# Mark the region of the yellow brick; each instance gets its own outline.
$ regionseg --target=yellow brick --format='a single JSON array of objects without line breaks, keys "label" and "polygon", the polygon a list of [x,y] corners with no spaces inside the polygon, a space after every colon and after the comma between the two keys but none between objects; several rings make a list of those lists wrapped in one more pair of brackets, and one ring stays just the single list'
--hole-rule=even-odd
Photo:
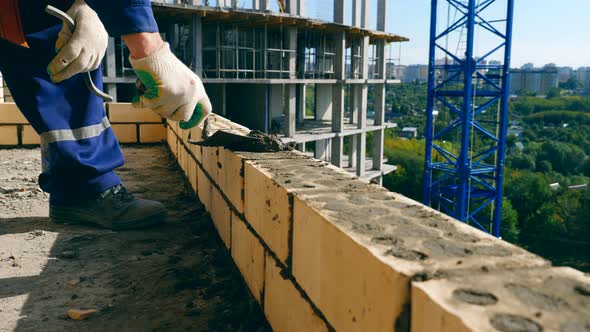
[{"label": "yellow brick", "polygon": [[227,204],[219,192],[216,188],[212,187],[211,190],[211,209],[210,213],[214,224],[221,238],[225,244],[228,249],[231,245],[231,212]]},{"label": "yellow brick", "polygon": [[235,262],[256,300],[261,304],[261,294],[264,284],[264,266],[265,252],[263,247],[255,236],[251,233],[242,220],[232,212],[231,243],[231,253]]},{"label": "yellow brick", "polygon": [[207,211],[211,211],[211,191],[212,187],[209,180],[201,169],[202,168],[198,168],[198,180],[197,178],[198,185],[197,189],[198,191],[198,195],[199,199],[204,206]]},{"label": "yellow brick", "polygon": [[396,319],[400,314],[404,305],[409,302],[409,276],[400,274],[374,256],[367,248],[360,244],[311,208],[306,203],[295,197],[294,202],[293,255],[293,275],[312,300],[320,309],[337,331],[391,331]]},{"label": "yellow brick", "polygon": [[202,163],[205,169],[215,183],[219,183],[219,172],[220,170],[218,166],[219,159],[218,152],[219,149],[216,147],[202,147]]},{"label": "yellow brick", "polygon": [[0,126],[0,145],[11,146],[19,145],[18,144],[18,137],[17,126]]},{"label": "yellow brick", "polygon": [[166,140],[166,127],[162,124],[140,124],[140,143],[147,143],[160,142]]},{"label": "yellow brick", "polygon": [[162,123],[162,118],[158,115],[149,109],[145,108],[137,109],[133,107],[130,103],[108,103],[109,116],[109,120],[113,123],[144,123],[146,122],[151,123]]},{"label": "yellow brick", "polygon": [[28,124],[28,122],[13,102],[8,102],[4,103],[0,103],[0,124]]},{"label": "yellow brick", "polygon": [[116,136],[120,143],[137,143],[137,132],[135,124],[111,124],[112,128]]},{"label": "yellow brick", "polygon": [[219,186],[235,208],[242,214],[244,210],[243,194],[244,186],[244,182],[243,159],[231,151],[226,149],[220,148],[219,151],[219,161],[221,165],[219,176]]},{"label": "yellow brick", "polygon": [[21,136],[22,144],[25,145],[40,145],[40,137],[32,127],[32,126],[28,125],[24,125],[22,129]]},{"label": "yellow brick", "polygon": [[176,136],[172,129],[169,126],[167,129],[167,142],[172,153],[174,154],[175,158],[177,158],[178,150],[178,141]]},{"label": "yellow brick", "polygon": [[461,320],[441,308],[438,303],[429,298],[420,287],[412,287],[412,314],[415,314],[411,322],[411,331],[422,332],[467,332],[472,330],[465,327]]},{"label": "yellow brick", "polygon": [[183,172],[186,176],[186,170],[187,162],[186,164],[187,158],[187,154],[185,149],[184,146],[180,145],[179,147],[178,156],[178,163]]},{"label": "yellow brick", "polygon": [[179,129],[179,133],[178,133],[181,137],[184,145],[188,147],[187,148],[189,147],[188,139],[189,139],[191,131],[189,130],[187,130]]},{"label": "yellow brick", "polygon": [[166,122],[167,122],[167,126],[173,130],[174,132],[178,134],[179,131],[178,122],[167,119]]},{"label": "yellow brick", "polygon": [[289,242],[288,244],[291,220],[291,216],[288,193],[286,189],[281,186],[271,179],[270,175],[264,171],[258,169],[250,162],[244,163],[245,185],[245,215],[246,219],[263,239],[282,262],[286,262],[289,254]]},{"label": "yellow brick", "polygon": [[187,169],[189,181],[190,182],[194,192],[196,193],[197,191],[197,166],[198,168],[196,161],[190,156],[187,157],[188,169]]},{"label": "yellow brick", "polygon": [[[588,293],[590,289],[590,276],[569,267],[548,267],[544,268],[527,268],[491,271],[472,270],[468,273],[449,275],[422,282],[412,281],[411,331],[424,332],[509,331],[506,325],[517,326],[519,321],[531,326],[536,325],[539,329],[525,328],[521,330],[532,331],[588,331],[588,308],[579,304],[588,302]],[[512,318],[507,321],[500,316],[509,314]]]},{"label": "yellow brick", "polygon": [[[194,144],[187,143],[189,147],[189,149],[197,159],[198,161],[202,161],[201,147]],[[195,127],[190,130],[190,140],[195,141],[201,141],[202,130],[198,127]]]},{"label": "yellow brick", "polygon": [[[313,331],[327,331],[326,325],[314,312],[311,306],[301,295],[290,281],[282,277],[280,268],[276,263],[268,254],[266,260],[265,284],[264,305],[265,314],[269,323],[274,331],[288,332]],[[347,292],[345,288],[338,291]]]}]

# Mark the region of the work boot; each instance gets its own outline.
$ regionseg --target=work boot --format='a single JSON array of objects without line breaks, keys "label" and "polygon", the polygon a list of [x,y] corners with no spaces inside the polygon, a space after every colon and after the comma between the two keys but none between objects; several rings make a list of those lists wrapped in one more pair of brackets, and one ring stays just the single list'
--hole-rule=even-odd
[{"label": "work boot", "polygon": [[50,204],[49,214],[53,222],[61,224],[88,224],[114,230],[124,230],[145,228],[163,222],[166,216],[166,209],[162,203],[155,201],[145,200],[136,198],[121,185],[118,185],[107,190],[100,194],[95,198],[73,206],[63,206]]}]

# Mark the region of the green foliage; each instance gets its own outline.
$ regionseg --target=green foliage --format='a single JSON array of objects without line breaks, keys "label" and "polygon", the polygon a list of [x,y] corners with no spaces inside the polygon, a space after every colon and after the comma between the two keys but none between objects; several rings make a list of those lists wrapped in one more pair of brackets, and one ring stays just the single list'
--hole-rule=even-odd
[{"label": "green foliage", "polygon": [[576,146],[571,144],[553,141],[548,141],[543,144],[536,158],[537,163],[544,161],[548,161],[551,165],[554,171],[564,174],[575,174],[580,167],[581,161],[585,161],[586,156],[583,150]]},{"label": "green foliage", "polygon": [[525,117],[525,121],[529,124],[554,125],[559,125],[573,123],[580,125],[581,124],[587,125],[590,124],[590,113],[585,113],[574,111],[545,111],[529,115]]},{"label": "green foliage", "polygon": [[506,161],[507,166],[514,169],[529,170],[535,170],[535,159],[529,155],[525,154],[518,153],[511,155],[507,156]]},{"label": "green foliage", "polygon": [[559,83],[559,88],[567,90],[575,90],[583,87],[584,85],[583,83],[574,77],[570,77],[567,81]]},{"label": "green foliage", "polygon": [[513,243],[517,243],[519,238],[518,215],[517,211],[513,207],[511,203],[507,198],[503,198],[502,205],[502,212],[500,228],[501,237],[506,241]]}]

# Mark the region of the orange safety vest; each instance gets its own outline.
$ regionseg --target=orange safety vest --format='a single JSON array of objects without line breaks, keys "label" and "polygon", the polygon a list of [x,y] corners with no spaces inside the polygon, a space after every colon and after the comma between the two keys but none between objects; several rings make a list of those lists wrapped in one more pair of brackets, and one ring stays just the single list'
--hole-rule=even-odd
[{"label": "orange safety vest", "polygon": [[18,0],[0,0],[0,37],[22,46],[27,46],[19,11]]}]

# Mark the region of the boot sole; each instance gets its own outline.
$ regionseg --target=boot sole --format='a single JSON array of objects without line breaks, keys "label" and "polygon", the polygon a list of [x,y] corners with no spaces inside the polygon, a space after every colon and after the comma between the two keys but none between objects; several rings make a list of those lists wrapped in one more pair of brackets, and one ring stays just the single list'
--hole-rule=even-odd
[{"label": "boot sole", "polygon": [[51,211],[50,218],[53,222],[57,224],[80,225],[87,225],[114,230],[121,230],[144,229],[164,222],[167,212],[164,210],[149,216],[137,219],[124,223],[118,223],[109,227],[99,223],[85,220],[83,217],[77,218],[69,216],[65,216],[59,212]]}]

